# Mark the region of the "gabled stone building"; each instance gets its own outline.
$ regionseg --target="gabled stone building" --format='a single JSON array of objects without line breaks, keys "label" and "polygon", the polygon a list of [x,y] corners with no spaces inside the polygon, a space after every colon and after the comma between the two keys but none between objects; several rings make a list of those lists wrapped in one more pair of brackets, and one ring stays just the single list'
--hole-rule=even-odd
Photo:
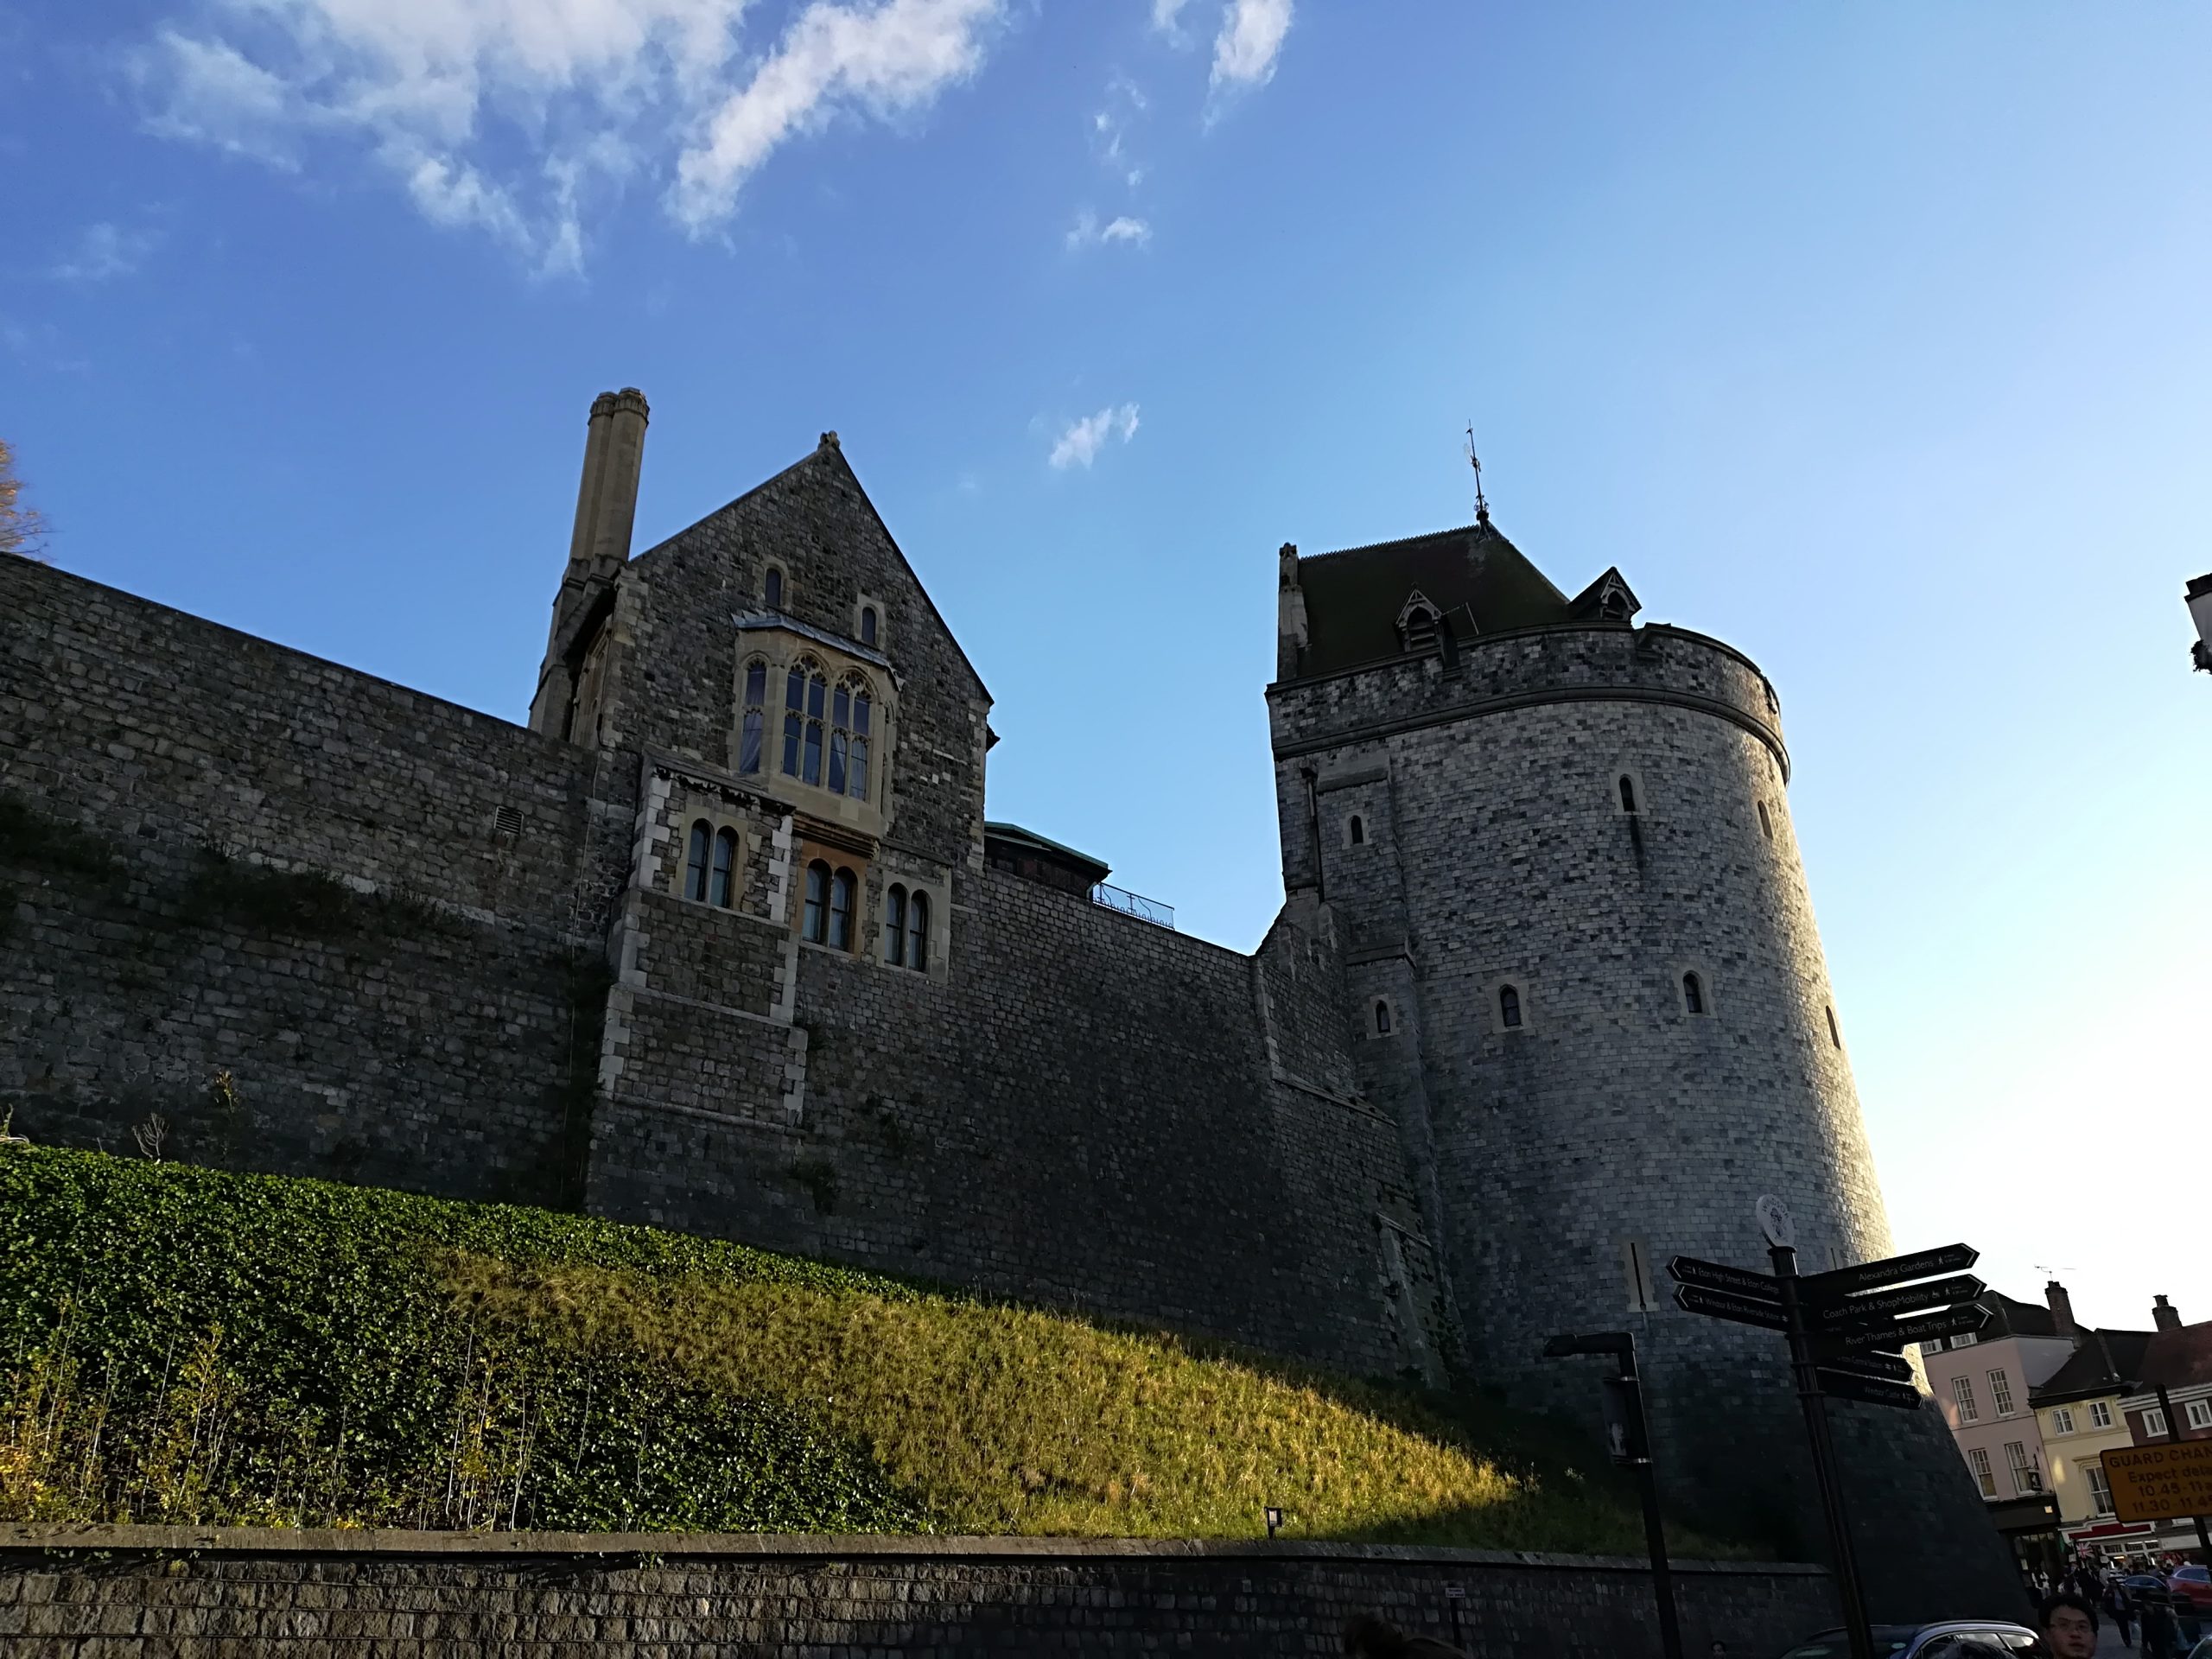
[{"label": "gabled stone building", "polygon": [[[1889,1238],[1788,815],[1777,699],[1760,671],[1729,646],[1679,628],[1634,626],[1639,602],[1616,569],[1568,598],[1491,524],[1278,563],[1279,676],[1268,690],[1287,897],[1281,915],[1249,957],[1093,901],[1103,863],[984,815],[991,698],[830,435],[805,458],[655,548],[628,556],[647,407],[627,391],[594,404],[575,532],[525,730],[21,560],[0,567],[0,1094],[33,1138],[125,1147],[135,1125],[162,1117],[171,1156],[585,1209],[1231,1338],[1351,1371],[1488,1385],[1586,1414],[1596,1379],[1535,1362],[1557,1330],[1631,1327],[1645,1351],[1672,1491],[1798,1550],[1815,1544],[1794,1407],[1774,1338],[1674,1313],[1659,1284],[1668,1255],[1750,1260],[1753,1198],[1782,1194],[1821,1265],[1885,1253]],[[1936,1415],[1872,1422],[1843,1409],[1885,1607],[1931,1612],[2017,1595]]]}]

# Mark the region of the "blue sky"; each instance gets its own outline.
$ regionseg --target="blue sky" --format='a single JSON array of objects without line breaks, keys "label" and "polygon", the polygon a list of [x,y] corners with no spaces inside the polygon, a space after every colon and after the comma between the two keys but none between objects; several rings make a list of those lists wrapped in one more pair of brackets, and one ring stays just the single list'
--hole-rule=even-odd
[{"label": "blue sky", "polygon": [[2152,1291],[2212,1319],[2202,1210],[2212,1034],[2212,681],[2188,673],[2182,581],[2212,567],[2205,462],[2212,440],[2212,13],[2153,5],[1549,6],[1294,0],[257,0],[0,1],[0,157],[12,230],[0,263],[0,416],[67,568],[503,715],[524,713],[567,539],[588,404],[598,390],[634,383],[652,400],[638,545],[673,532],[839,429],[850,458],[997,697],[991,810],[1096,852],[1199,934],[1249,948],[1281,899],[1264,729],[1277,544],[1320,550],[1465,520],[1462,427],[1475,423],[1497,522],[1569,592],[1618,562],[1657,620],[1720,634],[1777,681],[1796,762],[1792,802],[1900,1245],[1973,1239],[2000,1286],[2030,1296],[2056,1265],[2094,1321],[2143,1324]]}]

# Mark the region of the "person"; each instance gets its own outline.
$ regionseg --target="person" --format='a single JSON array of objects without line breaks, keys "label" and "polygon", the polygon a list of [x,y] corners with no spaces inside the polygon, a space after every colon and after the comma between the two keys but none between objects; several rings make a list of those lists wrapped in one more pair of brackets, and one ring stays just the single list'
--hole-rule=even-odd
[{"label": "person", "polygon": [[2120,1635],[2124,1647],[2133,1647],[2133,1605],[2129,1592],[2120,1575],[2115,1573],[2106,1582],[2105,1605]]},{"label": "person", "polygon": [[1345,1652],[1352,1659],[1468,1659],[1461,1649],[1428,1637],[1409,1637],[1379,1618],[1363,1615],[1350,1621],[1344,1635]]},{"label": "person", "polygon": [[2039,1608],[2039,1629],[2054,1659],[2095,1659],[2097,1636],[2094,1613],[2088,1603],[2078,1595],[2062,1590],[2045,1597]]},{"label": "person", "polygon": [[2177,1630],[2169,1597],[2162,1591],[2155,1594],[2146,1589],[2139,1604],[2140,1649],[2145,1659],[2177,1659]]}]

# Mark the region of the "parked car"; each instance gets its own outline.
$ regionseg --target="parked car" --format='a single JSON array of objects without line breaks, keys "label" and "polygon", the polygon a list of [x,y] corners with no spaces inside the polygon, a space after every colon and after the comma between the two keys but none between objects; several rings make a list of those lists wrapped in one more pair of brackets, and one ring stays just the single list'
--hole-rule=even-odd
[{"label": "parked car", "polygon": [[2170,1605],[2173,1599],[2165,1580],[2153,1574],[2126,1574],[2119,1580],[2136,1606]]},{"label": "parked car", "polygon": [[2212,1569],[2202,1565],[2188,1564],[2175,1568],[2167,1580],[2167,1587],[2177,1607],[2185,1607],[2200,1615],[2212,1614]]},{"label": "parked car", "polygon": [[[1878,1624],[1872,1629],[1875,1653],[1897,1659],[2048,1659],[2048,1650],[2033,1630],[2007,1620],[1962,1619],[1916,1625]],[[1847,1633],[1840,1628],[1814,1635],[1787,1652],[1783,1659],[1850,1659]]]}]

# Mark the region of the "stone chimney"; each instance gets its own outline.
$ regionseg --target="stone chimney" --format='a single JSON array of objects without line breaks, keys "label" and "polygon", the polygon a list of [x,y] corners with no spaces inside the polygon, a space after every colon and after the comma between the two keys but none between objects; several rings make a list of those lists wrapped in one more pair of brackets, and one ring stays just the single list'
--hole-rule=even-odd
[{"label": "stone chimney", "polygon": [[601,393],[591,405],[585,455],[569,557],[571,573],[581,563],[598,569],[607,565],[619,566],[628,559],[642,461],[642,448],[649,416],[647,400],[638,389]]},{"label": "stone chimney", "polygon": [[2167,1295],[2157,1294],[2154,1297],[2153,1317],[2155,1327],[2161,1332],[2178,1330],[2182,1325],[2181,1314],[2170,1303]]},{"label": "stone chimney", "polygon": [[2052,1314],[2056,1334],[2077,1348],[2082,1345],[2085,1336],[2077,1325],[2071,1305],[2069,1294],[2063,1285],[2053,1279],[2045,1285],[2046,1298]]},{"label": "stone chimney", "polygon": [[599,394],[590,408],[585,454],[569,561],[555,602],[547,648],[530,712],[530,728],[556,738],[570,737],[583,655],[610,607],[612,591],[629,554],[649,410],[642,391],[628,388]]},{"label": "stone chimney", "polygon": [[1301,658],[1310,639],[1306,601],[1300,581],[1298,551],[1294,543],[1285,543],[1279,551],[1278,679],[1286,680],[1297,677]]}]

